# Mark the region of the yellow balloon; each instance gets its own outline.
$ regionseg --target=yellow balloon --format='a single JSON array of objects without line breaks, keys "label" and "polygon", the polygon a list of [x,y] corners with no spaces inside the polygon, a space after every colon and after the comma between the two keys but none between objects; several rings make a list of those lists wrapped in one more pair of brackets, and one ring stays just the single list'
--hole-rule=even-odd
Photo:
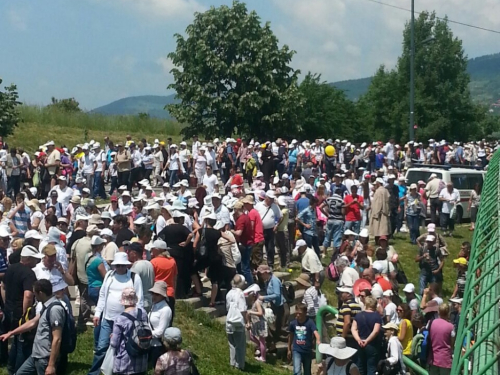
[{"label": "yellow balloon", "polygon": [[331,145],[329,145],[325,148],[325,152],[328,157],[330,157],[334,156],[335,152],[335,148]]}]

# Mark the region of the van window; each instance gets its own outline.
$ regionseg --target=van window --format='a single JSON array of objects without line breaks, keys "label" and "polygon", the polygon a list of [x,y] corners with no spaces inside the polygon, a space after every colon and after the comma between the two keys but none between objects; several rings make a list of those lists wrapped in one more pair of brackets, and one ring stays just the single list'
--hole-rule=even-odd
[{"label": "van window", "polygon": [[408,186],[409,185],[413,183],[417,184],[420,180],[424,181],[426,184],[431,174],[435,173],[437,176],[437,178],[442,179],[442,173],[432,171],[409,170],[406,176]]},{"label": "van window", "polygon": [[477,182],[480,187],[480,192],[483,184],[483,176],[480,174],[451,174],[451,181],[456,189],[461,190],[473,190]]}]

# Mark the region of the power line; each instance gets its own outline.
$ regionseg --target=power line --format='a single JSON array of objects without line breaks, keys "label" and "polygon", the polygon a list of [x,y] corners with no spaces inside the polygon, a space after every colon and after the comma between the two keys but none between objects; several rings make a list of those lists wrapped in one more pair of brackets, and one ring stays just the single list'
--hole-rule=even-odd
[{"label": "power line", "polygon": [[[495,30],[482,27],[469,24],[461,22],[448,19],[447,20],[448,22],[464,26],[481,30],[498,34],[500,34],[500,31]],[[381,5],[401,10],[411,12],[411,10],[409,9],[390,4],[385,3],[377,0],[365,0],[367,1],[375,3]],[[437,19],[444,20],[444,18],[438,17],[436,16]],[[416,14],[421,14],[422,12],[415,11]]]}]

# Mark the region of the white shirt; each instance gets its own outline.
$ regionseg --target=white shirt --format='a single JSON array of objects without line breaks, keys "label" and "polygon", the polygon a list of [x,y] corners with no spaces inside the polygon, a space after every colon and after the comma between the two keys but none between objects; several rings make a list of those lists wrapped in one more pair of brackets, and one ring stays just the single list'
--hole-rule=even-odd
[{"label": "white shirt", "polygon": [[402,358],[403,354],[402,355],[403,350],[402,345],[396,335],[391,337],[388,342],[387,351],[387,359],[391,365],[395,365],[396,363],[400,362],[402,368],[400,374],[406,374],[406,368]]},{"label": "white shirt", "polygon": [[191,155],[191,152],[186,148],[187,149],[183,149],[179,150],[179,158],[181,163],[183,163],[183,164],[188,162]]},{"label": "white shirt", "polygon": [[214,193],[215,189],[215,187],[218,183],[218,179],[216,175],[212,173],[209,177],[207,173],[203,178],[202,185],[205,185],[207,188],[207,194],[210,195]]},{"label": "white shirt", "polygon": [[139,150],[135,150],[132,154],[131,156],[133,163],[133,168],[137,168],[141,166],[142,160],[142,156],[140,151]]},{"label": "white shirt", "polygon": [[387,143],[385,147],[385,150],[387,159],[392,160],[394,160],[394,145],[390,144],[392,143]]},{"label": "white shirt", "polygon": [[448,214],[450,213],[454,205],[456,205],[459,201],[460,203],[460,195],[458,190],[454,188],[452,192],[453,193],[449,193],[447,188],[443,188],[438,196],[440,197],[451,201],[443,201],[442,204],[442,212]]},{"label": "white shirt", "polygon": [[195,169],[198,171],[202,171],[206,170],[207,162],[207,161],[206,157],[200,154],[199,156],[198,154],[195,160]]},{"label": "white shirt", "polygon": [[104,311],[103,318],[109,320],[113,320],[124,311],[124,307],[120,302],[123,289],[128,287],[132,287],[135,289],[138,300],[137,307],[143,308],[143,293],[142,282],[140,276],[136,274],[133,282],[132,280],[130,271],[123,275],[119,275],[113,271],[109,271],[106,276],[100,290],[98,303],[95,312],[94,316],[100,316]]},{"label": "white shirt", "polygon": [[74,193],[73,189],[67,186],[61,190],[60,186],[56,186],[53,190],[57,191],[58,195],[57,201],[61,203],[62,205],[63,212],[65,212],[67,208]]},{"label": "white shirt", "polygon": [[155,227],[156,233],[157,234],[158,234],[165,228],[167,224],[163,216],[161,214],[157,219]]},{"label": "white shirt", "polygon": [[[243,314],[247,309],[246,299],[242,290],[238,288],[233,288],[226,294],[226,308],[228,311],[232,303],[235,303],[238,310]],[[232,333],[235,331],[239,331],[244,332],[244,326],[236,328],[226,322],[226,333]]]},{"label": "white shirt", "polygon": [[163,154],[160,150],[154,154],[154,166],[157,168],[161,168],[164,160],[163,155]]},{"label": "white shirt", "polygon": [[95,172],[102,172],[102,164],[107,161],[107,158],[105,152],[102,150],[100,150],[99,153],[96,154],[95,159],[96,165]]},{"label": "white shirt", "polygon": [[177,153],[172,153],[171,157],[170,158],[169,170],[171,171],[175,171],[179,170],[179,154]]},{"label": "white shirt", "polygon": [[346,266],[348,267],[345,267],[342,273],[339,281],[338,286],[343,286],[352,287],[355,281],[359,279],[359,275],[357,271],[353,268]]},{"label": "white shirt", "polygon": [[50,281],[52,285],[56,285],[57,284],[63,279],[62,275],[55,267],[50,270],[44,266],[43,261],[39,263],[33,269],[33,270],[36,276],[37,280],[45,279]]},{"label": "white shirt", "polygon": [[[55,246],[57,253],[56,252],[56,257],[57,261],[61,264],[64,270],[67,271],[69,267],[68,261],[68,257],[66,251],[66,250],[61,244],[62,242],[58,243],[60,244],[53,243]],[[50,243],[46,240],[48,239],[44,239],[40,242],[39,247],[39,252],[41,253],[43,249],[47,245]]]},{"label": "white shirt", "polygon": [[215,211],[217,219],[217,223],[219,226],[222,225],[230,224],[231,219],[230,217],[230,213],[227,207],[221,204]]},{"label": "white shirt", "polygon": [[392,302],[390,302],[384,309],[384,314],[385,316],[389,316],[390,322],[394,323],[398,325],[399,325],[399,320],[400,322],[397,312],[397,306]]},{"label": "white shirt", "polygon": [[193,141],[192,148],[192,155],[193,159],[197,159],[196,158],[198,154],[198,149],[201,145],[202,144],[198,141],[194,142]]},{"label": "white shirt", "polygon": [[314,250],[308,247],[302,255],[302,261],[301,259],[302,268],[313,274],[315,274],[321,272],[324,268],[321,263],[321,262],[318,257]]},{"label": "white shirt", "polygon": [[171,326],[172,313],[171,309],[165,300],[160,301],[160,302],[153,304],[151,311],[148,316],[150,326],[152,330],[152,346],[162,346],[161,340],[166,329],[166,328]]},{"label": "white shirt", "polygon": [[85,174],[92,174],[94,171],[94,165],[95,157],[94,155],[89,153],[88,155],[83,155],[80,160],[82,167],[82,173]]},{"label": "white shirt", "polygon": [[270,229],[274,227],[281,217],[281,211],[277,205],[274,202],[270,207],[266,206],[264,202],[259,202],[255,207],[261,217],[263,225],[263,229]]}]

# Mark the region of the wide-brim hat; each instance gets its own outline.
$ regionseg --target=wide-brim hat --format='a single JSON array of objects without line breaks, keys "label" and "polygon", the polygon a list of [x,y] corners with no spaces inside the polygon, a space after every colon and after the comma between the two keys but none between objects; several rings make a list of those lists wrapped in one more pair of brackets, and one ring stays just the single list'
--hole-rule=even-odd
[{"label": "wide-brim hat", "polygon": [[122,295],[120,300],[120,304],[124,306],[135,306],[138,302],[138,297],[134,288],[129,287],[124,289],[123,288]]},{"label": "wide-brim hat", "polygon": [[295,280],[297,283],[305,287],[311,287],[312,285],[310,281],[310,277],[308,274],[304,273],[303,273],[299,275]]},{"label": "wide-brim hat", "polygon": [[352,348],[347,346],[345,338],[340,337],[333,337],[330,342],[330,344],[319,344],[318,347],[319,352],[322,354],[328,355],[338,359],[343,360],[350,358],[356,354],[357,349]]},{"label": "wide-brim hat", "polygon": [[126,253],[124,252],[117,252],[116,254],[115,252],[113,263],[112,261],[111,265],[131,265],[131,263],[128,259],[128,257]]},{"label": "wide-brim hat", "polygon": [[148,290],[151,292],[160,295],[166,298],[167,298],[167,283],[164,281],[156,281],[154,285],[151,289]]}]

